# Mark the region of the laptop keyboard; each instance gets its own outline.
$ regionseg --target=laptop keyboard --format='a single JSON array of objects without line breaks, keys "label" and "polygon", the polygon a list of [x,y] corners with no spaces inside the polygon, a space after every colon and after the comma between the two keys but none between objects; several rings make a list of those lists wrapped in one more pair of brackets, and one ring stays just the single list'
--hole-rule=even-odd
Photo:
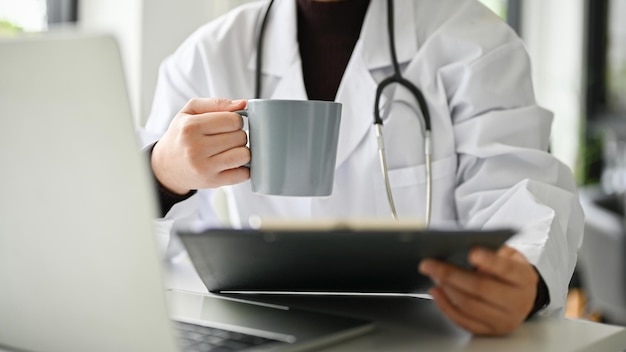
[{"label": "laptop keyboard", "polygon": [[280,341],[265,338],[226,330],[186,323],[178,321],[174,321],[174,325],[176,330],[178,343],[183,352],[220,352],[250,350],[269,344],[284,343]]}]

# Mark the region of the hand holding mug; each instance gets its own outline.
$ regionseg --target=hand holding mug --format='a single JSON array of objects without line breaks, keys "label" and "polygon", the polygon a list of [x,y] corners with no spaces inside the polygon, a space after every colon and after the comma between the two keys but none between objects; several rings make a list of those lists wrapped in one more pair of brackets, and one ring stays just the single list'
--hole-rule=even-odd
[{"label": "hand holding mug", "polygon": [[[151,162],[154,173],[160,183],[174,193],[185,194],[193,189],[212,188],[239,183],[251,178],[252,191],[259,194],[285,196],[327,196],[332,193],[342,105],[336,102],[258,99],[248,100],[247,105],[244,100],[233,101],[224,99],[191,99],[175,117],[161,140],[154,146]],[[242,114],[248,119],[250,141],[248,149],[248,138],[243,128]]]},{"label": "hand holding mug", "polygon": [[153,171],[158,181],[169,190],[178,194],[185,194],[194,189],[211,188],[240,183],[250,178],[250,169],[244,166],[250,162],[250,150],[246,147],[247,135],[242,129],[242,117],[233,111],[245,109],[246,101],[211,98],[198,98],[190,100],[174,118],[165,134],[154,146],[151,161]]}]

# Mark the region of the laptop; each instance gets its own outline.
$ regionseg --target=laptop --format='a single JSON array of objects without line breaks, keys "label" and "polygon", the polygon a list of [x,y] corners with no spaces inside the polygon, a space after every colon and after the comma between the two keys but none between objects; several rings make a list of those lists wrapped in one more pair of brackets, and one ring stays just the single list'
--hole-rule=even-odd
[{"label": "laptop", "polygon": [[317,347],[369,331],[373,324],[363,320],[277,306],[223,296],[172,291],[166,296],[163,286],[161,264],[152,229],[156,208],[148,162],[139,151],[118,46],[111,36],[71,32],[0,39],[0,351],[121,351],[298,350]]}]

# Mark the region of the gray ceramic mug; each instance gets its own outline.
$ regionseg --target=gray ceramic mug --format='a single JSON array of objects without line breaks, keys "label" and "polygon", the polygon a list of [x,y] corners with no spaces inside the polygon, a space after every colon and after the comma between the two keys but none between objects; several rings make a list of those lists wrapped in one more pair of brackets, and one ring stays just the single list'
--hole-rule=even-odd
[{"label": "gray ceramic mug", "polygon": [[332,195],[342,105],[336,102],[262,99],[248,100],[246,110],[237,112],[247,117],[251,158],[250,166],[252,191],[260,194],[284,196],[305,196],[310,197]]}]

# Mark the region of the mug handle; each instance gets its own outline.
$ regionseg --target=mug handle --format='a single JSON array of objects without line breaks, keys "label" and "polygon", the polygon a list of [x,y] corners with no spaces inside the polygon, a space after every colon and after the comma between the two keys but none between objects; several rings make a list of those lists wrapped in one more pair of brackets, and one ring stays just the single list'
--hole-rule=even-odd
[{"label": "mug handle", "polygon": [[244,110],[237,110],[233,112],[236,113],[242,116],[243,117],[245,117],[242,128],[245,131],[249,131],[248,124],[248,120],[247,122],[248,116],[248,110],[246,109],[242,109]]},{"label": "mug handle", "polygon": [[[234,111],[234,112],[244,117],[243,122],[242,130],[246,131],[246,132],[248,136],[248,148],[250,147],[249,140],[249,130],[248,117],[248,113],[247,109],[242,109],[244,110],[240,110]],[[242,166],[245,167],[250,168],[250,162]]]}]

